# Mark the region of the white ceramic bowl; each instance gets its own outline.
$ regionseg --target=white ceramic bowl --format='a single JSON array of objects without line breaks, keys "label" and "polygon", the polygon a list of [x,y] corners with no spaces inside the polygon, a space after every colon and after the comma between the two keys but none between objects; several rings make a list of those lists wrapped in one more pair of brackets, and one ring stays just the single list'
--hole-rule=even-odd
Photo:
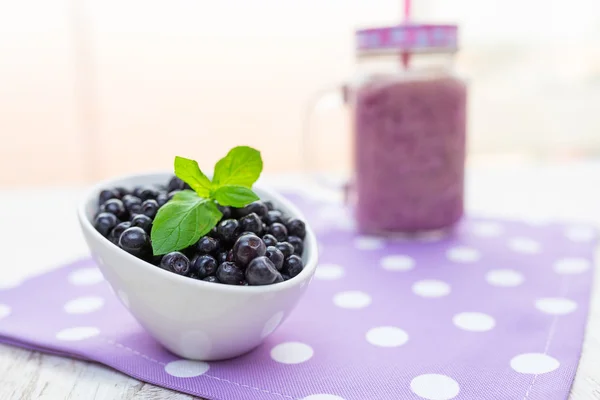
[{"label": "white ceramic bowl", "polygon": [[[154,173],[142,175],[132,175],[102,182],[88,191],[78,208],[78,216],[85,239],[102,273],[122,302],[145,329],[158,341],[173,353],[185,358],[209,361],[231,358],[246,353],[257,346],[287,318],[305,291],[315,271],[317,263],[317,247],[315,237],[311,229],[307,226],[303,259],[305,267],[299,275],[285,282],[264,286],[235,286],[211,283],[180,276],[157,267],[139,259],[120,249],[96,231],[92,223],[93,216],[97,208],[98,195],[101,190],[118,186],[129,188],[140,185],[166,184],[172,173]],[[255,185],[254,189],[261,199],[269,200],[288,216],[303,217],[296,207],[275,192]]]}]

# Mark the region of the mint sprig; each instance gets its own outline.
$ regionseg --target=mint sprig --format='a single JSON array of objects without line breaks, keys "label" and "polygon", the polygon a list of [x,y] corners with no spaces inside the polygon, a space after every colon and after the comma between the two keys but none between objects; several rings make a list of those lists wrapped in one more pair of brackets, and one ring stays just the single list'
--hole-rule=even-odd
[{"label": "mint sprig", "polygon": [[194,160],[176,156],[174,163],[174,169],[177,176],[186,183],[200,196],[205,198],[209,197],[211,186],[211,182],[199,168],[198,163]]},{"label": "mint sprig", "polygon": [[259,198],[251,189],[237,185],[225,185],[220,187],[212,193],[212,197],[220,204],[224,206],[232,206],[238,208],[243,207],[248,204],[259,199]]},{"label": "mint sprig", "polygon": [[232,148],[227,155],[216,163],[214,171],[213,184],[215,189],[225,185],[236,185],[251,188],[254,183],[258,179],[263,168],[263,164],[260,152],[250,147],[244,146]]},{"label": "mint sprig", "polygon": [[215,165],[214,174],[212,181],[201,171],[197,162],[193,160],[177,156],[174,162],[175,175],[188,184],[193,190],[185,190],[178,193],[166,204],[160,208],[154,220],[151,234],[152,246],[154,255],[160,255],[184,249],[195,243],[215,226],[222,217],[222,213],[218,210],[217,204],[224,206],[243,207],[260,198],[250,189],[262,173],[263,164],[260,152],[250,147],[240,146],[234,148]]}]

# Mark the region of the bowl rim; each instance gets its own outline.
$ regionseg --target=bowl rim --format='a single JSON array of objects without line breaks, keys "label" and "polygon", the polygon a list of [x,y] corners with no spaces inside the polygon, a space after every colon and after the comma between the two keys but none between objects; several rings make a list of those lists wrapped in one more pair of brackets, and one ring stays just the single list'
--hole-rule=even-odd
[{"label": "bowl rim", "polygon": [[97,201],[96,197],[101,190],[115,186],[121,181],[134,180],[142,177],[175,176],[172,172],[165,170],[155,170],[141,173],[126,174],[102,180],[88,188],[80,199],[77,206],[77,214],[82,230],[86,231],[93,239],[105,245],[111,244],[111,251],[120,251],[122,256],[130,262],[137,264],[140,268],[146,268],[148,273],[162,275],[164,279],[169,279],[175,282],[188,285],[194,285],[201,289],[227,293],[227,292],[252,294],[273,293],[287,290],[297,286],[309,283],[317,267],[318,253],[317,241],[313,231],[300,210],[292,203],[274,190],[257,183],[253,187],[273,198],[274,202],[282,205],[295,217],[302,219],[306,225],[305,250],[309,249],[307,260],[301,273],[289,280],[275,284],[256,286],[242,286],[212,283],[179,275],[163,269],[138,258],[118,248],[111,243],[94,228],[86,213],[86,205],[92,201]]}]

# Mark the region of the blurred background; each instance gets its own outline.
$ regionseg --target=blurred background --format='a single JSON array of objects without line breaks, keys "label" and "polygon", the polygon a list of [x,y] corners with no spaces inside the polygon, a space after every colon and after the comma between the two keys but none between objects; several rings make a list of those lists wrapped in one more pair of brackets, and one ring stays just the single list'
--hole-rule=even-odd
[{"label": "blurred background", "polygon": [[[403,6],[399,0],[167,0],[0,0],[0,187],[80,184],[123,173],[171,167],[174,154],[196,158],[207,168],[236,144],[249,144],[262,150],[266,172],[301,170],[302,121],[306,103],[318,89],[351,78],[356,69],[353,48],[353,30],[358,27],[397,23]],[[456,67],[469,81],[469,163],[560,163],[600,156],[600,1],[596,0],[414,0],[415,21],[459,23],[461,47]],[[321,142],[318,167],[324,170],[344,168],[347,158],[331,156],[344,153],[350,137],[344,110],[329,110],[319,130]]]}]

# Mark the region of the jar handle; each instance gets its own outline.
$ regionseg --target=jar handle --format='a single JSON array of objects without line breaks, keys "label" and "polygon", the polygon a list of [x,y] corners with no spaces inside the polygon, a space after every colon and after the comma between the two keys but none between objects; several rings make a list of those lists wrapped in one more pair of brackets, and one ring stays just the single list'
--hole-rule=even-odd
[{"label": "jar handle", "polygon": [[349,97],[349,86],[345,83],[341,83],[333,86],[324,88],[316,92],[307,104],[303,120],[302,137],[302,153],[304,170],[307,175],[311,176],[314,181],[321,186],[330,189],[338,191],[342,190],[346,198],[349,183],[345,182],[340,185],[339,180],[329,179],[325,176],[314,173],[311,174],[311,167],[316,165],[315,151],[312,124],[314,116],[327,109],[343,107],[347,104]]}]

